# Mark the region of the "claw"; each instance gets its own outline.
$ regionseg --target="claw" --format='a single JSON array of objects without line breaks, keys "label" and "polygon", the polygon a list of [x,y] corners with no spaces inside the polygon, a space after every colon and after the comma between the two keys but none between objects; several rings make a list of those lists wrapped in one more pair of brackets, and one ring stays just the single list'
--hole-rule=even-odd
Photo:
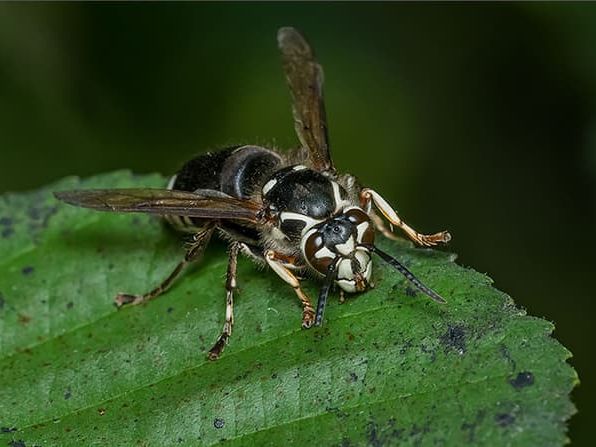
[{"label": "claw", "polygon": [[310,308],[305,308],[303,312],[302,323],[302,328],[307,329],[311,328],[313,325],[315,320],[315,316],[314,309]]},{"label": "claw", "polygon": [[228,338],[227,334],[222,334],[218,339],[212,348],[209,350],[208,357],[209,360],[213,361],[217,360],[220,356],[224,348],[227,343]]},{"label": "claw", "polygon": [[126,305],[134,305],[140,303],[142,300],[142,296],[119,293],[114,299],[114,303],[118,309]]}]

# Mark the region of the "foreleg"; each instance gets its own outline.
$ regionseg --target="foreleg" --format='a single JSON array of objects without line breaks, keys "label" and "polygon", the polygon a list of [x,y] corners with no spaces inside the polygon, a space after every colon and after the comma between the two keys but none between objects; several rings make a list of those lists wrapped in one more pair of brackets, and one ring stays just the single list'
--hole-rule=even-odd
[{"label": "foreleg", "polygon": [[[391,225],[401,228],[411,240],[423,246],[433,246],[441,243],[445,243],[451,241],[451,236],[448,231],[444,231],[429,235],[421,234],[409,226],[398,216],[396,212],[388,203],[385,199],[372,189],[364,188],[360,194],[361,205],[367,212],[371,212],[371,206],[372,202],[383,215],[387,219]],[[378,229],[385,234],[387,230],[383,227]],[[373,222],[376,222],[373,217]]]},{"label": "foreleg", "polygon": [[309,328],[313,325],[315,317],[314,309],[309,298],[301,288],[299,280],[290,270],[287,266],[294,264],[295,260],[290,257],[277,253],[272,250],[266,250],[264,256],[267,263],[278,275],[282,279],[292,287],[303,305],[302,328]]}]

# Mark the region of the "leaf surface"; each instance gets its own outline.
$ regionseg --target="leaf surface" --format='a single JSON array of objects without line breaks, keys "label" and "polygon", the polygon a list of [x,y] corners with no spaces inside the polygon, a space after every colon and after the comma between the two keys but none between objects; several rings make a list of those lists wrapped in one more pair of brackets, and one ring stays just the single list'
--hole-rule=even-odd
[{"label": "leaf surface", "polygon": [[[238,272],[240,291],[236,299],[233,338],[218,362],[208,362],[205,354],[220,333],[224,315],[224,282],[227,259],[223,243],[212,245],[201,263],[190,270],[167,294],[145,305],[116,310],[111,301],[117,292],[143,293],[161,281],[184,255],[180,239],[153,216],[101,213],[57,203],[51,191],[87,188],[162,187],[165,180],[159,175],[136,176],[124,171],[82,180],[68,178],[36,192],[0,196],[0,445],[21,446],[141,445],[146,446],[193,445],[396,445],[560,445],[565,442],[566,422],[574,410],[568,394],[577,382],[576,373],[565,361],[571,354],[552,337],[552,323],[525,315],[507,295],[493,288],[489,277],[454,264],[452,254],[412,248],[408,243],[385,242],[380,244],[449,302],[442,306],[413,291],[403,277],[377,261],[373,273],[376,289],[350,298],[342,305],[331,298],[323,328],[301,330],[301,308],[292,290],[269,271],[260,270],[246,259],[240,260]],[[307,293],[316,298],[318,285],[308,280]]]}]

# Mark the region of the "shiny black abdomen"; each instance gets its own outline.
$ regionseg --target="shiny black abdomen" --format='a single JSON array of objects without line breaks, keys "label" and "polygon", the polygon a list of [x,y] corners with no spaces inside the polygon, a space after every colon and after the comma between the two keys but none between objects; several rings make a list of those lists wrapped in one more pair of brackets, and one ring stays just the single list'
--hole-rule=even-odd
[{"label": "shiny black abdomen", "polygon": [[219,191],[237,198],[248,198],[252,192],[261,188],[263,183],[281,163],[281,157],[273,151],[257,146],[235,146],[218,151],[201,155],[185,163],[176,176],[172,189],[187,191],[194,191],[198,189],[207,189]]},{"label": "shiny black abdomen", "polygon": [[[180,170],[172,180],[169,188],[174,190],[193,191],[200,189],[214,190],[237,198],[246,199],[255,191],[260,191],[264,183],[282,162],[281,157],[273,151],[258,146],[235,146],[198,156],[184,164]],[[256,228],[239,223],[229,222],[221,222],[220,228],[234,238],[253,245],[259,243],[259,234]],[[207,220],[196,218],[178,218],[173,219],[175,226],[179,229],[186,232],[196,232],[206,224]]]}]

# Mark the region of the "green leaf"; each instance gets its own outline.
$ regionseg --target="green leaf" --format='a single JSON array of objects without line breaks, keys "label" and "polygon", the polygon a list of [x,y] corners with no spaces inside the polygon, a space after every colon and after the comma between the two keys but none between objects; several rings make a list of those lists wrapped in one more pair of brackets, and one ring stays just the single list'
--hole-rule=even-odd
[{"label": "green leaf", "polygon": [[[72,177],[33,193],[4,195],[0,203],[0,445],[33,446],[209,445],[223,442],[227,445],[487,445],[559,445],[565,443],[565,422],[575,410],[568,396],[578,377],[565,361],[571,354],[551,337],[552,323],[525,315],[508,296],[492,287],[489,277],[454,264],[452,255],[437,251],[416,249],[405,243],[385,242],[380,244],[449,301],[443,306],[413,292],[402,276],[377,262],[373,272],[377,288],[340,304],[332,298],[323,328],[301,330],[301,308],[292,290],[272,273],[260,270],[246,259],[240,260],[238,273],[241,290],[236,299],[234,335],[219,361],[208,362],[205,354],[219,334],[223,323],[225,294],[223,288],[227,259],[223,243],[210,248],[203,262],[190,270],[167,294],[143,306],[116,310],[111,301],[117,292],[141,293],[160,282],[183,255],[180,239],[153,216],[101,213],[57,203],[50,191],[77,188],[163,186],[164,180],[159,175],[139,176],[118,172],[80,181]],[[316,298],[317,284],[307,280],[309,294]]]}]

